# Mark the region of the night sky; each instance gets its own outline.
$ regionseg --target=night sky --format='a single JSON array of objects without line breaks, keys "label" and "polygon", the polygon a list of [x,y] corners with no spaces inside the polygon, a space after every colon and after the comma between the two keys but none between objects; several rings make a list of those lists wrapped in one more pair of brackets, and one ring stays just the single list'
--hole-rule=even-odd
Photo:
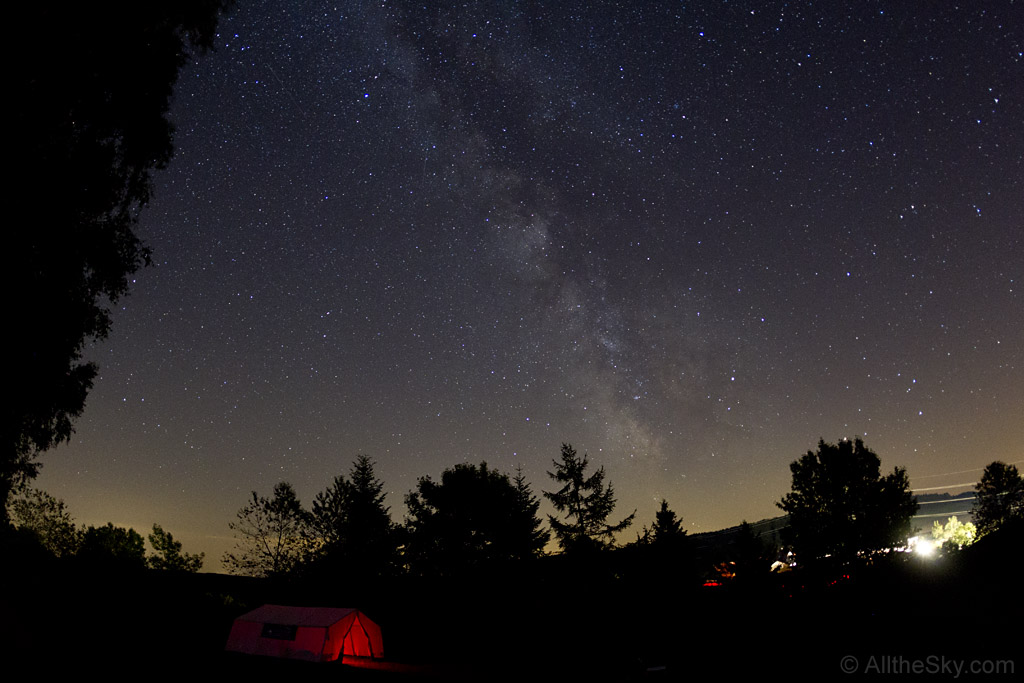
[{"label": "night sky", "polygon": [[666,498],[692,534],[782,514],[774,505],[790,488],[789,464],[819,442],[861,435],[887,471],[905,465],[917,490],[972,483],[990,461],[1021,462],[1024,434],[1024,5],[1008,2],[623,2],[475,2],[440,10],[425,2],[242,2],[221,23],[216,50],[185,66],[175,96],[176,156],[155,178],[154,196],[138,228],[155,255],[115,310],[112,335],[87,351],[101,371],[71,443],[44,454],[37,486],[65,500],[80,523],[129,525],[145,533],[156,521],[216,570],[232,542],[228,524],[253,490],[268,496],[275,482],[289,480],[307,504],[362,452],[375,459],[396,522],[417,479],[464,461],[524,472],[538,496],[564,441],[605,467],[619,499],[618,519],[638,508],[637,524],[619,537],[630,541]]}]

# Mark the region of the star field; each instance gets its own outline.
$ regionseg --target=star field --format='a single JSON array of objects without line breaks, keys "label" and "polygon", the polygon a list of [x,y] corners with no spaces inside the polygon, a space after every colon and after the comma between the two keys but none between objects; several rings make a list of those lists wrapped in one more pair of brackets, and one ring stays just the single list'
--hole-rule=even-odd
[{"label": "star field", "polygon": [[184,67],[175,96],[176,156],[155,178],[154,198],[141,216],[140,231],[155,255],[115,314],[112,336],[89,350],[101,373],[71,443],[45,455],[38,485],[65,500],[81,522],[162,526],[214,559],[229,545],[227,525],[250,491],[290,480],[306,503],[363,452],[375,459],[397,522],[417,478],[467,460],[511,471],[518,463],[537,492],[565,440],[606,468],[624,514],[638,507],[638,524],[649,523],[663,497],[694,532],[780,514],[774,504],[789,488],[789,464],[819,441],[862,435],[888,470],[899,464],[931,486],[959,484],[993,460],[1020,461],[1024,432],[1024,305],[1020,291],[1024,268],[1024,9],[1017,3],[639,3],[477,3],[449,8],[411,3],[242,2],[221,24],[216,50]]}]

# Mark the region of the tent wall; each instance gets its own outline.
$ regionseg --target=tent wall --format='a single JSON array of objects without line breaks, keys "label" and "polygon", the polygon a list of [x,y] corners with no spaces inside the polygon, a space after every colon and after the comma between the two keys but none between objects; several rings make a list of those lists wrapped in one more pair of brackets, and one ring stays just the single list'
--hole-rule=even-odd
[{"label": "tent wall", "polygon": [[[380,627],[362,613],[352,609],[336,610],[313,608],[289,608],[268,605],[241,616],[233,624],[225,649],[248,654],[301,659],[313,661],[334,661],[343,655],[380,658],[384,656]],[[264,637],[264,626],[269,624],[296,626],[294,639]]]},{"label": "tent wall", "polygon": [[381,633],[377,624],[373,622],[360,613],[354,615],[353,623],[345,639],[344,654],[353,656],[383,658],[383,650]]},{"label": "tent wall", "polygon": [[322,658],[326,629],[322,627],[298,627],[294,641],[275,638],[266,638],[261,636],[263,624],[255,622],[242,622],[236,621],[232,629],[225,649],[250,654],[319,661],[330,661]]}]

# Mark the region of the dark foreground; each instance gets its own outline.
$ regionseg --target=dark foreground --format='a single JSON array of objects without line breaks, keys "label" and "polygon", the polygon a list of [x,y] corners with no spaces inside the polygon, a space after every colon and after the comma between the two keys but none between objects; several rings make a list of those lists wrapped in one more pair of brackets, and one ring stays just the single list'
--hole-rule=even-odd
[{"label": "dark foreground", "polygon": [[[516,680],[527,678],[578,680],[644,680],[739,675],[772,680],[808,674],[829,679],[903,676],[971,680],[971,669],[1005,681],[1024,670],[1020,633],[1022,607],[1020,534],[958,556],[930,562],[900,557],[854,571],[794,572],[749,586],[677,587],[634,577],[588,576],[584,567],[496,576],[483,580],[451,582],[398,579],[361,587],[286,585],[214,575],[175,576],[153,572],[115,577],[70,570],[68,565],[49,565],[22,572],[8,562],[0,611],[5,664],[25,660],[39,673],[145,675],[154,672],[219,675],[239,680],[334,680]],[[222,651],[233,617],[266,602],[359,607],[382,627],[387,658],[385,662],[304,663],[228,654]]]}]

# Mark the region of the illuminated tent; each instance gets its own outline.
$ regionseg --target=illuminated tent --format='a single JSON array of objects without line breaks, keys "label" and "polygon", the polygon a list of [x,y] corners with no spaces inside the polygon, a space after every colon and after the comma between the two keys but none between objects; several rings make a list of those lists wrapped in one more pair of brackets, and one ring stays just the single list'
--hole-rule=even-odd
[{"label": "illuminated tent", "polygon": [[379,658],[383,657],[382,635],[378,625],[356,609],[344,608],[300,607],[265,605],[237,618],[233,624],[225,649],[242,653],[317,661],[335,661],[344,655]]}]

